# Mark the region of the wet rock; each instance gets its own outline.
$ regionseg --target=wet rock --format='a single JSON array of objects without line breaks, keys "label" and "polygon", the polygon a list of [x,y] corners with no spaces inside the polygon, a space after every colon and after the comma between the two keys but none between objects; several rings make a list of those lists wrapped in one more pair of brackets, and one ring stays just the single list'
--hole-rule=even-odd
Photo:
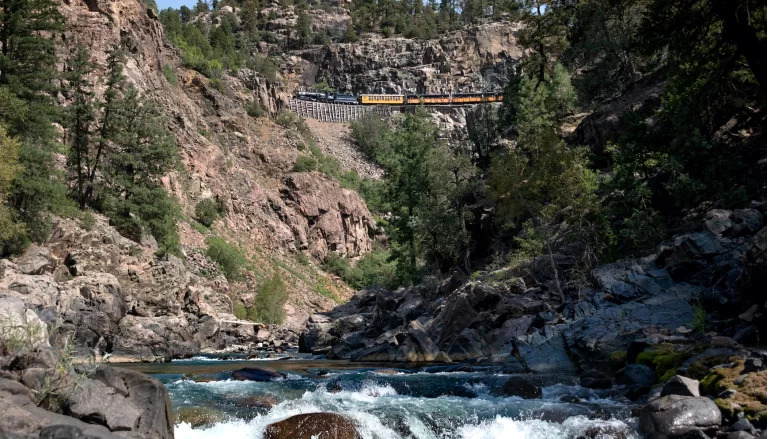
[{"label": "wet rock", "polygon": [[562,402],[569,403],[579,403],[581,400],[577,396],[573,395],[562,395],[559,400]]},{"label": "wet rock", "polygon": [[657,382],[657,377],[655,371],[649,367],[641,364],[628,364],[622,371],[617,381],[628,386],[627,396],[631,399],[636,399],[646,394]]},{"label": "wet rock", "polygon": [[580,383],[582,387],[594,389],[606,389],[611,387],[612,383],[611,378],[597,371],[592,371],[587,373],[580,378]]},{"label": "wet rock", "polygon": [[713,429],[719,426],[722,420],[719,408],[709,399],[701,397],[689,397],[677,395],[668,395],[655,400],[645,405],[641,410],[639,418],[640,431],[652,438],[678,437],[699,430]]},{"label": "wet rock", "polygon": [[259,368],[252,368],[242,368],[232,372],[232,378],[239,381],[247,381],[266,382],[284,378],[286,376],[280,372]]},{"label": "wet rock", "polygon": [[505,383],[502,390],[505,395],[510,396],[517,396],[526,399],[532,399],[541,398],[542,394],[541,388],[530,380],[524,377],[518,376],[512,376]]},{"label": "wet rock", "polygon": [[700,396],[699,389],[699,381],[682,376],[677,375],[668,380],[662,389],[661,396],[672,395],[676,395],[698,397]]},{"label": "wet rock", "polygon": [[621,374],[621,382],[630,385],[637,385],[649,388],[657,382],[656,372],[648,366],[641,364],[628,364],[623,370]]},{"label": "wet rock", "polygon": [[593,426],[586,429],[581,435],[577,436],[577,439],[626,439],[628,432],[614,426]]},{"label": "wet rock", "polygon": [[226,415],[219,410],[207,407],[185,406],[177,409],[174,413],[175,424],[186,423],[190,424],[192,428],[204,428],[212,426],[226,419]]},{"label": "wet rock", "polygon": [[267,426],[264,433],[264,439],[310,439],[317,438],[350,439],[360,439],[361,437],[354,422],[350,419],[344,416],[332,413],[312,413],[296,415],[284,420]]},{"label": "wet rock", "polygon": [[755,431],[755,428],[750,421],[745,418],[741,418],[738,420],[729,427],[729,431],[741,431],[750,432],[750,433]]}]

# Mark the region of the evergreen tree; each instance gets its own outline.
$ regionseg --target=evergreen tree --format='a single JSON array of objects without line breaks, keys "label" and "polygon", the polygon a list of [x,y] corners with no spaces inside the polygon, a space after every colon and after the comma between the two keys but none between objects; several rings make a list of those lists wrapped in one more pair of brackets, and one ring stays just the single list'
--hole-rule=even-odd
[{"label": "evergreen tree", "polygon": [[539,83],[544,83],[546,75],[551,74],[554,65],[568,45],[567,38],[569,19],[566,8],[562,7],[556,2],[551,2],[543,0],[519,0],[519,7],[522,12],[521,19],[524,25],[520,33],[519,40],[521,44],[530,49],[523,60],[523,70],[530,75],[534,75]]},{"label": "evergreen tree", "polygon": [[311,44],[312,40],[311,19],[306,10],[306,4],[303,3],[297,7],[298,11],[298,15],[295,29],[296,35],[296,44],[298,48],[304,48]]},{"label": "evergreen tree", "polygon": [[38,241],[47,238],[49,225],[48,212],[57,209],[65,200],[66,189],[55,170],[54,153],[56,146],[56,135],[52,123],[56,110],[52,96],[57,63],[53,33],[63,29],[64,19],[58,10],[58,3],[52,0],[4,0],[0,12],[0,87],[14,94],[28,110],[21,114],[10,115],[2,121],[7,125],[8,133],[20,140],[19,159],[22,169],[5,201],[15,210],[14,216],[26,224],[30,239]]},{"label": "evergreen tree", "polygon": [[0,84],[8,85],[21,97],[30,101],[45,98],[40,92],[53,92],[53,79],[57,74],[56,67],[55,43],[49,33],[63,30],[65,20],[58,10],[58,3],[53,0],[4,0],[0,14]]},{"label": "evergreen tree", "polygon": [[204,0],[197,0],[197,2],[194,8],[194,10],[195,14],[206,13],[210,11],[208,3]]},{"label": "evergreen tree", "polygon": [[[585,256],[597,253],[598,237],[603,228],[596,196],[597,182],[595,173],[589,169],[584,150],[567,146],[559,133],[563,115],[573,104],[576,98],[567,73],[561,65],[556,64],[551,75],[546,73],[542,82],[536,71],[520,78],[519,89],[516,95],[516,121],[518,129],[517,146],[493,161],[490,182],[493,197],[497,200],[497,217],[515,234],[523,232],[521,236],[517,236],[518,251],[530,256],[549,255],[557,281],[557,272],[551,255],[565,244],[577,242],[583,244]],[[583,263],[587,265],[596,262],[589,256]],[[558,289],[563,299],[563,290],[558,280]]]},{"label": "evergreen tree", "polygon": [[93,85],[85,77],[91,72],[93,65],[89,59],[89,53],[83,46],[79,46],[73,58],[69,63],[67,76],[72,103],[67,109],[65,120],[65,126],[68,131],[68,141],[70,148],[67,164],[70,170],[75,176],[76,180],[75,191],[75,198],[81,209],[85,208],[87,203],[86,195],[89,176],[92,135],[92,125],[95,120]]},{"label": "evergreen tree", "polygon": [[158,181],[175,164],[177,157],[175,142],[165,126],[161,112],[154,104],[140,97],[134,86],[126,86],[122,99],[115,103],[116,128],[112,147],[107,150],[105,173],[105,194],[104,207],[114,225],[128,237],[137,240],[147,233],[152,234],[158,241],[160,253],[175,252],[178,246],[178,236],[175,225],[178,210]]},{"label": "evergreen tree", "polygon": [[415,114],[406,114],[404,119],[392,136],[390,146],[385,152],[381,152],[378,159],[386,169],[387,199],[394,208],[390,231],[390,236],[393,242],[393,254],[397,258],[399,278],[405,282],[412,281],[418,270],[417,260],[422,253],[415,223],[418,217],[418,212],[430,189],[429,174],[429,159],[433,149],[438,146],[437,127],[429,121],[426,114],[420,112]]}]

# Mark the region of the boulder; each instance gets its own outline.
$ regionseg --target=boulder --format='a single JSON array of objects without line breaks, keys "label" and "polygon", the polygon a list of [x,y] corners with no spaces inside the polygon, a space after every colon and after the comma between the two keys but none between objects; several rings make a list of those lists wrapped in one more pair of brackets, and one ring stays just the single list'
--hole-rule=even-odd
[{"label": "boulder", "polygon": [[540,387],[524,377],[518,376],[513,376],[506,381],[502,389],[504,394],[508,396],[517,396],[526,399],[534,399],[542,397],[542,392]]},{"label": "boulder", "polygon": [[39,275],[53,270],[51,262],[51,252],[49,248],[37,246],[33,244],[23,255],[16,260],[16,264],[20,273],[28,275]]},{"label": "boulder", "polygon": [[681,436],[692,432],[717,428],[722,420],[720,411],[715,403],[708,398],[700,397],[691,397],[676,395],[669,395],[657,399],[645,405],[640,411],[639,422],[640,431],[645,434],[651,439],[662,439]]},{"label": "boulder", "polygon": [[362,439],[354,422],[350,419],[344,416],[332,413],[310,413],[304,414],[296,415],[279,422],[268,425],[265,430],[264,435],[264,439]]},{"label": "boulder", "polygon": [[649,389],[657,382],[657,377],[655,371],[646,365],[638,364],[630,364],[625,367],[621,373],[620,382],[632,386],[640,386]]},{"label": "boulder", "polygon": [[190,424],[192,428],[203,428],[210,427],[226,419],[226,415],[219,410],[207,407],[185,406],[177,409],[174,414],[175,424],[186,423]]},{"label": "boulder", "polygon": [[633,400],[639,398],[647,393],[657,382],[657,375],[650,367],[639,364],[629,364],[621,372],[618,378],[618,382],[627,386],[626,396]]},{"label": "boulder", "polygon": [[699,389],[699,381],[682,376],[676,375],[667,381],[662,390],[661,396],[672,395],[676,395],[698,397],[700,396]]},{"label": "boulder", "polygon": [[173,415],[169,396],[165,387],[157,380],[139,372],[101,365],[93,373],[90,378],[76,388],[68,398],[66,404],[72,416],[103,425],[113,431],[133,431],[143,436],[162,439],[173,438]]},{"label": "boulder", "polygon": [[232,379],[240,381],[249,381],[266,382],[275,380],[285,378],[285,375],[279,372],[266,369],[249,367],[236,370],[232,372]]}]

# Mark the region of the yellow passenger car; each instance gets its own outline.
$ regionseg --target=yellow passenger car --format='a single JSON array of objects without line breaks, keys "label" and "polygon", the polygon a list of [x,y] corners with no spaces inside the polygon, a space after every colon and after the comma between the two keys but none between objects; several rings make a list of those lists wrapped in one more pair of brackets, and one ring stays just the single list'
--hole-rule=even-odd
[{"label": "yellow passenger car", "polygon": [[361,96],[360,104],[367,105],[400,105],[404,104],[404,95],[377,95],[365,94]]}]

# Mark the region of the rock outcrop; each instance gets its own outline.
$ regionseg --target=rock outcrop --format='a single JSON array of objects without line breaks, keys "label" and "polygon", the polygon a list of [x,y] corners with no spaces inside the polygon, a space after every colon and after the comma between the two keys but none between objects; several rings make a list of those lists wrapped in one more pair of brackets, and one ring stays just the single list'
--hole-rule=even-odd
[{"label": "rock outcrop", "polygon": [[154,249],[123,237],[99,215],[90,230],[83,229],[75,220],[61,219],[55,220],[53,234],[46,243],[32,248],[14,262],[0,259],[0,312],[11,313],[16,321],[38,322],[44,332],[47,323],[56,328],[53,335],[59,342],[70,336],[76,354],[83,356],[95,355],[98,360],[106,353],[116,359],[152,360],[190,355],[206,350],[222,349],[235,345],[248,345],[257,341],[256,327],[253,323],[239,320],[233,315],[228,283],[223,276],[201,277],[176,257],[158,259],[154,254]]},{"label": "rock outcrop", "polygon": [[325,48],[315,48],[301,52],[300,56],[311,64],[303,68],[305,85],[310,85],[316,81],[325,80],[336,89],[356,93],[432,93],[467,92],[503,89],[507,82],[509,70],[521,59],[523,50],[516,40],[520,24],[505,22],[495,22],[474,26],[453,32],[435,40],[421,40],[398,37],[394,38],[373,37],[356,43],[332,44]]},{"label": "rock outcrop", "polygon": [[3,412],[0,418],[0,437],[41,438],[75,438],[84,437],[105,439],[128,438],[147,438],[170,439],[174,437],[172,409],[168,392],[160,382],[141,373],[102,365],[72,367],[66,352],[62,353],[51,348],[47,341],[18,338],[3,338],[5,344],[0,344],[0,406]]},{"label": "rock outcrop", "polygon": [[[458,277],[430,287],[428,283],[395,291],[377,290],[360,291],[347,303],[330,312],[313,316],[300,339],[300,350],[353,360],[402,361],[439,361],[445,358],[455,361],[491,362],[504,365],[507,371],[564,372],[596,367],[608,369],[613,355],[640,341],[646,345],[673,339],[681,331],[686,332],[694,320],[694,305],[715,296],[721,302],[714,308],[718,319],[734,318],[754,304],[739,293],[739,279],[744,267],[744,255],[753,238],[764,226],[764,205],[758,209],[721,212],[724,217],[750,217],[755,221],[740,221],[745,227],[726,226],[716,227],[708,220],[718,213],[710,211],[701,219],[700,226],[659,247],[657,252],[644,258],[599,266],[590,273],[594,286],[582,290],[579,296],[560,302],[549,258],[534,261],[525,267],[488,273],[463,282]],[[633,364],[625,373],[628,385],[637,387],[637,392],[645,392],[657,380],[654,371],[649,369],[650,378],[636,379],[639,372],[628,372],[633,367],[648,367]],[[742,334],[746,328],[754,328],[749,321],[738,319],[723,328],[728,334]],[[565,268],[574,262],[572,258],[556,254],[556,265]],[[766,314],[764,302],[753,309],[754,316]]]}]

